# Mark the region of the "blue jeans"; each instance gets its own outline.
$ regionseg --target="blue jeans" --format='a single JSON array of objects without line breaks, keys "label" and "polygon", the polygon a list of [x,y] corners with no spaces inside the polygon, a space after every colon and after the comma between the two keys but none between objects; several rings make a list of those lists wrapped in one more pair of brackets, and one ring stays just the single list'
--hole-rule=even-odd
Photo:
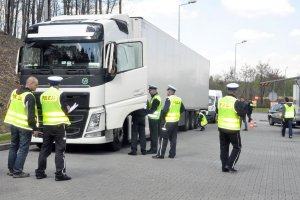
[{"label": "blue jeans", "polygon": [[293,119],[291,118],[287,118],[286,120],[285,118],[282,128],[282,136],[285,136],[286,128],[290,129],[289,130],[289,137],[292,137],[292,133],[293,135],[292,131],[292,127]]},{"label": "blue jeans", "polygon": [[26,158],[28,154],[30,144],[32,136],[32,131],[24,129],[11,125],[11,144],[9,148],[8,163],[8,167],[9,171],[15,173],[13,174],[18,174],[22,172],[23,172],[23,168]]}]

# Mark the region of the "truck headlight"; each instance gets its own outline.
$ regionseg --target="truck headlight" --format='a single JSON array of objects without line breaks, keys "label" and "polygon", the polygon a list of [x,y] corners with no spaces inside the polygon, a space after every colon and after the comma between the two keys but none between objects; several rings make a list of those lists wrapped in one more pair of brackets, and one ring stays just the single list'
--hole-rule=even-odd
[{"label": "truck headlight", "polygon": [[215,111],[215,106],[208,106],[208,111]]},{"label": "truck headlight", "polygon": [[86,132],[95,131],[93,130],[98,130],[99,128],[100,123],[100,119],[101,113],[95,113],[93,114],[92,114],[87,128]]}]

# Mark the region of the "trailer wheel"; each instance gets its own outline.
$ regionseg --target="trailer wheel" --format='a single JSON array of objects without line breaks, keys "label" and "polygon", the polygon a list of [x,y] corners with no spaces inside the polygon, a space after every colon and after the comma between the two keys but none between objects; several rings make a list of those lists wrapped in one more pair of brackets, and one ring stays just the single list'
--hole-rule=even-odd
[{"label": "trailer wheel", "polygon": [[212,120],[211,121],[212,123],[216,123],[217,121],[217,114],[215,112],[215,115],[214,115]]},{"label": "trailer wheel", "polygon": [[197,119],[198,121],[197,115],[198,114],[194,113],[194,129],[197,129],[198,127],[198,122]]},{"label": "trailer wheel", "polygon": [[190,120],[189,116],[189,112],[187,111],[185,111],[185,117],[184,122],[185,122],[183,126],[181,127],[182,129],[180,130],[185,131],[189,130]]},{"label": "trailer wheel", "polygon": [[189,128],[191,129],[189,130],[193,130],[195,127],[195,119],[194,112],[189,112],[190,124]]},{"label": "trailer wheel", "polygon": [[114,129],[113,132],[113,142],[111,144],[111,146],[110,146],[113,151],[117,151],[120,150],[123,144],[124,137],[124,133],[123,128],[117,128],[119,129]]}]

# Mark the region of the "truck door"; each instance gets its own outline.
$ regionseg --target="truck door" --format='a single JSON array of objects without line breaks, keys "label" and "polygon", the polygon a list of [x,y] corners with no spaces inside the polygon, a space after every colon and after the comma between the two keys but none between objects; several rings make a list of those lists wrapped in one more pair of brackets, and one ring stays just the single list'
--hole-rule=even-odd
[{"label": "truck door", "polygon": [[107,49],[106,56],[106,65],[108,70],[111,74],[115,72],[113,79],[107,82],[105,86],[105,92],[106,120],[106,128],[109,129],[119,128],[123,126],[124,120],[128,114],[135,110],[145,107],[147,99],[147,74],[146,67],[143,66],[143,47],[141,42],[126,42],[122,43],[111,43],[105,48]]}]

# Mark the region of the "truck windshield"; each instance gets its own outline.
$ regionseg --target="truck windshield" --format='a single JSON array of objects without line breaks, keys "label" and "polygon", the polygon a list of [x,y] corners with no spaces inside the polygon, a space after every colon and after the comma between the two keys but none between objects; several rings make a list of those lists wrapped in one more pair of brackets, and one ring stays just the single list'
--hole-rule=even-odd
[{"label": "truck windshield", "polygon": [[102,56],[103,42],[71,42],[49,41],[41,41],[28,43],[23,47],[23,49],[21,52],[21,62],[19,63],[23,69],[32,69],[55,68],[69,69],[76,68],[95,68],[97,69],[102,68]]}]

